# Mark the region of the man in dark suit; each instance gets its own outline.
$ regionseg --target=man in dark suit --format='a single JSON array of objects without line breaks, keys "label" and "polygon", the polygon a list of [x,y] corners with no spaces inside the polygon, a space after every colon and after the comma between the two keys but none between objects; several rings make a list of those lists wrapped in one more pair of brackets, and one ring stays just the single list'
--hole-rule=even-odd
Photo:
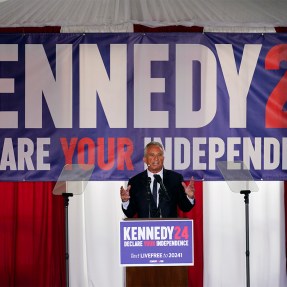
[{"label": "man in dark suit", "polygon": [[144,156],[143,161],[147,164],[147,169],[131,178],[126,189],[122,187],[120,189],[120,194],[122,202],[122,209],[125,215],[130,218],[136,215],[140,218],[156,218],[160,217],[167,218],[177,218],[177,206],[184,212],[191,210],[195,203],[194,193],[195,191],[193,177],[187,186],[184,182],[182,175],[176,172],[164,168],[164,150],[162,145],[158,142],[151,142],[144,148]]}]

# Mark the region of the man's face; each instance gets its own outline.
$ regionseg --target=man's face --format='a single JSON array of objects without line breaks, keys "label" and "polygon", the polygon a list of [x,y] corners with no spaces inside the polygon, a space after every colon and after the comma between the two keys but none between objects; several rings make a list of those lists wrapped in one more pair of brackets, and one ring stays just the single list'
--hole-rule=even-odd
[{"label": "man's face", "polygon": [[152,172],[153,173],[157,173],[163,168],[164,160],[164,153],[162,149],[158,146],[154,145],[155,146],[151,146],[147,149],[145,157],[143,159],[146,164],[147,164],[148,168],[148,170]]}]

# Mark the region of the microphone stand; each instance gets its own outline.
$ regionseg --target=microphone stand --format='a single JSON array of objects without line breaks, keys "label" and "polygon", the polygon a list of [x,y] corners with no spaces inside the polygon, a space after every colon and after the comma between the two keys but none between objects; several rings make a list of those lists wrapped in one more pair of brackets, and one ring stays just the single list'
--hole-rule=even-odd
[{"label": "microphone stand", "polygon": [[159,204],[158,205],[159,217],[162,218],[161,203],[163,198],[164,201],[164,197],[162,196],[161,187],[159,190]]},{"label": "microphone stand", "polygon": [[151,179],[149,176],[147,179],[146,192],[147,190],[147,197],[149,212],[149,218],[151,218],[151,188],[150,190]]},{"label": "microphone stand", "polygon": [[166,188],[163,183],[162,179],[160,175],[155,174],[154,177],[156,181],[160,184],[160,191],[163,191],[159,193],[162,194],[163,198],[167,201],[170,201],[170,197]]},{"label": "microphone stand", "polygon": [[68,287],[69,285],[69,243],[68,224],[68,213],[69,201],[69,197],[73,197],[73,193],[62,193],[63,199],[64,199],[65,215],[65,251],[66,275],[66,286]]},{"label": "microphone stand", "polygon": [[244,190],[240,191],[240,194],[244,194],[245,208],[245,216],[246,234],[246,254],[246,285],[248,287],[250,287],[250,261],[249,254],[250,256],[249,243],[249,194],[252,192],[249,190]]}]

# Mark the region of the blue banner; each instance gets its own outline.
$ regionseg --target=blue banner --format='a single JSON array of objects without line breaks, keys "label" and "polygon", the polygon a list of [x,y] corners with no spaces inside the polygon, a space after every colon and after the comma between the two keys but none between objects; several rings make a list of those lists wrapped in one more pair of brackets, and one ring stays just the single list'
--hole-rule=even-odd
[{"label": "blue banner", "polygon": [[151,140],[160,141],[165,148],[165,167],[180,172],[187,179],[221,180],[222,176],[217,167],[219,161],[243,161],[255,179],[274,180],[287,180],[287,158],[287,73],[287,34],[167,33],[141,34],[137,33],[99,34],[2,34],[0,38],[0,163],[1,181],[56,181],[66,164],[91,164],[96,166],[90,180],[126,180],[145,168],[143,161],[143,147]]}]

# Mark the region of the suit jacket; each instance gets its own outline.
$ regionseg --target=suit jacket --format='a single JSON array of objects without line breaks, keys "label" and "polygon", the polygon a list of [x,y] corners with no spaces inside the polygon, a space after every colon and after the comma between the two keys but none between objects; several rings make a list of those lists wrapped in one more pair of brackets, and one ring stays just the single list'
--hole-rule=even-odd
[{"label": "suit jacket", "polygon": [[163,169],[163,183],[166,188],[168,194],[168,198],[164,196],[163,192],[160,190],[159,200],[159,204],[158,209],[150,193],[150,189],[147,172],[146,170],[136,175],[129,180],[128,184],[131,185],[130,194],[130,201],[127,209],[122,209],[125,215],[130,218],[136,215],[140,218],[160,217],[167,218],[176,218],[178,214],[177,213],[177,207],[179,207],[182,211],[186,212],[190,210],[193,206],[187,197],[184,191],[182,184],[183,179],[182,175],[178,173],[171,170]]}]

